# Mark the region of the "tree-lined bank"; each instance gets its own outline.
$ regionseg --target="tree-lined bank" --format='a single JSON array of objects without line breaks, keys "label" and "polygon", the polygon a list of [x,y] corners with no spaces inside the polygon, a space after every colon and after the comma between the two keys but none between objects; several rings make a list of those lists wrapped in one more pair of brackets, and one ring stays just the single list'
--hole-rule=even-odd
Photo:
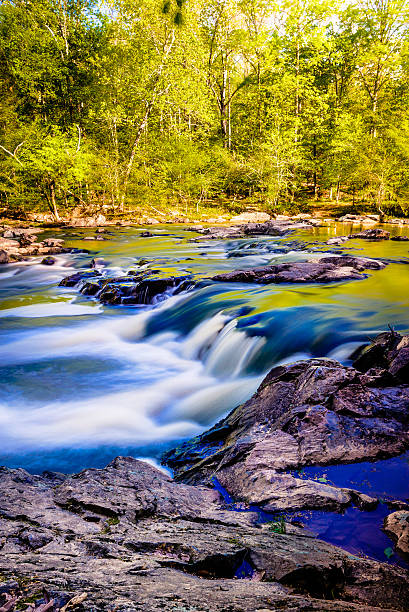
[{"label": "tree-lined bank", "polygon": [[237,210],[244,204],[270,211],[282,211],[316,201],[345,201],[395,215],[407,214],[409,191],[409,82],[408,3],[404,0],[371,0],[347,4],[329,0],[165,0],[119,0],[101,6],[93,0],[7,0],[0,6],[0,207],[9,210],[48,208],[56,220],[63,209],[88,212],[104,205],[106,211],[138,206],[158,218],[168,212],[200,211],[209,205]]}]

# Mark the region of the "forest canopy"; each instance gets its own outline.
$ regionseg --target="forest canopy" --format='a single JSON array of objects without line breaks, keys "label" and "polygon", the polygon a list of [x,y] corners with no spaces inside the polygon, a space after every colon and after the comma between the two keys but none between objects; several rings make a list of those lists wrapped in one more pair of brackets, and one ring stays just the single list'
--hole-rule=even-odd
[{"label": "forest canopy", "polygon": [[409,210],[409,70],[408,3],[404,0],[366,0],[359,3],[324,0],[118,0],[101,4],[93,0],[3,0],[0,11],[0,206],[7,209],[48,207],[57,220],[61,209],[99,205],[119,211],[148,202],[158,211],[188,203],[195,206],[208,201],[250,202],[267,211],[279,211],[313,200],[364,202],[379,211],[405,215]]}]

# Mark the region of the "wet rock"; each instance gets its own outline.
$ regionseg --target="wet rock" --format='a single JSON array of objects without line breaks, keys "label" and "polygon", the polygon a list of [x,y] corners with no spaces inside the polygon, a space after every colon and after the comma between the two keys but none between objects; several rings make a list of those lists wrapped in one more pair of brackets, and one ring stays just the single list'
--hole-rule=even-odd
[{"label": "wet rock", "polygon": [[358,233],[350,234],[349,238],[354,238],[374,240],[388,240],[390,237],[390,232],[379,228],[371,229],[364,230]]},{"label": "wet rock", "polygon": [[387,516],[384,521],[384,530],[396,543],[396,549],[401,553],[405,555],[409,558],[409,510],[401,510],[393,513]]},{"label": "wet rock", "polygon": [[409,336],[392,331],[379,334],[371,344],[360,347],[354,354],[355,359],[352,365],[357,369],[363,372],[370,374],[374,372],[378,378],[383,377],[386,381],[391,380],[395,380],[401,383],[409,384]]},{"label": "wet rock", "polygon": [[93,269],[91,270],[83,270],[66,277],[60,281],[59,286],[72,287],[76,286],[80,281],[102,275],[98,270]]},{"label": "wet rock", "polygon": [[91,277],[91,282],[87,282],[83,284],[80,290],[84,295],[97,296],[100,302],[104,304],[117,305],[151,304],[156,300],[164,297],[170,291],[173,293],[179,293],[194,286],[194,282],[191,278],[186,276],[176,277],[154,277],[150,276],[156,271],[144,271],[142,272],[132,271],[123,277],[118,277],[94,279],[92,277],[102,274],[90,270],[83,273],[78,273],[67,278],[63,281],[70,284],[64,286],[72,286],[85,279]]},{"label": "wet rock", "polygon": [[95,268],[102,267],[106,265],[105,259],[101,257],[99,258],[93,258],[91,261],[90,266],[91,268]]},{"label": "wet rock", "polygon": [[152,233],[148,231],[144,231],[139,234],[141,238],[142,237],[153,237],[153,234]]},{"label": "wet rock", "polygon": [[398,236],[392,236],[390,239],[393,241],[409,241],[409,237],[401,235],[396,235]]},{"label": "wet rock", "polygon": [[53,264],[56,263],[56,259],[53,257],[49,256],[42,259],[41,264],[49,266],[51,265],[55,265]]},{"label": "wet rock", "polygon": [[[274,368],[263,381],[254,396],[205,433],[181,445],[164,456],[164,462],[174,470],[178,480],[190,483],[209,482],[215,477],[234,498],[258,505],[267,510],[321,509],[339,511],[352,503],[364,508],[376,507],[376,500],[358,492],[302,477],[293,471],[307,466],[368,461],[397,455],[409,448],[409,386],[400,383],[401,371],[397,371],[398,379],[391,374],[386,381],[382,370],[365,374],[353,368],[348,368],[331,359],[312,359]],[[398,343],[399,349],[390,356],[391,364],[402,363],[409,337],[405,335]]]},{"label": "wet rock", "polygon": [[95,296],[101,290],[101,286],[99,283],[95,282],[85,282],[81,288],[81,293],[85,295],[91,296]]},{"label": "wet rock", "polygon": [[339,236],[337,237],[333,237],[327,240],[326,243],[328,245],[340,245],[347,241],[350,238],[347,236]]},{"label": "wet rock", "polygon": [[0,264],[2,264],[9,263],[10,259],[8,254],[5,250],[1,249],[0,250]]},{"label": "wet rock", "polygon": [[[249,223],[232,226],[221,226],[202,228],[197,226],[188,228],[204,235],[205,239],[233,239],[246,237],[254,235],[255,236],[262,235],[283,236],[294,230],[307,228],[312,226],[311,221],[294,221],[290,220],[272,221],[267,221],[263,223]],[[194,241],[198,239],[190,239]]]},{"label": "wet rock", "polygon": [[[199,610],[203,612],[259,612],[265,609],[375,612],[381,610],[405,610],[409,603],[408,574],[405,570],[349,554],[302,531],[280,534],[270,531],[267,525],[255,525],[257,514],[229,512],[216,490],[201,486],[192,486],[176,483],[167,475],[146,463],[127,457],[119,457],[102,470],[90,469],[71,476],[56,474],[31,475],[23,470],[0,468],[0,584],[10,585],[13,579],[26,586],[33,582],[38,590],[45,586],[56,598],[87,592],[86,610],[101,611],[111,610]],[[238,580],[237,576],[246,576],[248,580]]]},{"label": "wet rock", "polygon": [[366,277],[361,273],[367,269],[379,270],[385,267],[384,263],[373,259],[347,256],[333,256],[301,262],[291,262],[251,269],[234,271],[214,276],[211,280],[227,282],[251,282],[263,284],[278,283],[302,283],[315,282],[324,283],[342,280],[359,280]]}]

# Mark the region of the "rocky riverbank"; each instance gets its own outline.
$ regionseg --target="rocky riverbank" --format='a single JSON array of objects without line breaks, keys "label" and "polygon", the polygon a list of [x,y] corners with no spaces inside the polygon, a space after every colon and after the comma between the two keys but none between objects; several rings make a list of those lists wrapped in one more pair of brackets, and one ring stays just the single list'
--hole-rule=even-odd
[{"label": "rocky riverbank", "polygon": [[[374,510],[380,501],[357,490],[332,485],[326,482],[302,476],[302,470],[307,467],[376,460],[399,455],[409,448],[409,337],[389,332],[379,335],[371,345],[361,350],[352,367],[345,367],[331,359],[311,359],[273,368],[261,384],[257,392],[249,401],[233,410],[228,416],[206,432],[165,455],[164,460],[175,472],[177,480],[191,484],[217,481],[234,498],[259,507],[268,512],[309,509],[340,512],[352,504],[363,510]],[[387,520],[389,532],[394,534],[402,552],[408,544],[407,514]],[[391,509],[409,510],[408,500],[386,500]]]},{"label": "rocky riverbank", "polygon": [[54,473],[33,476],[22,470],[0,469],[0,594],[21,597],[19,606],[36,600],[39,607],[44,602],[43,587],[56,604],[48,609],[60,609],[76,595],[81,602],[70,609],[94,611],[168,610],[254,612],[262,610],[312,610],[345,611],[406,610],[409,605],[408,573],[400,568],[357,557],[317,539],[303,529],[289,524],[279,531],[272,524],[259,524],[255,513],[230,512],[215,489],[176,483],[168,476],[150,465],[131,458],[119,457],[102,470],[90,469],[71,476]]},{"label": "rocky riverbank", "polygon": [[[3,264],[26,260],[33,256],[48,255],[52,255],[70,252],[71,249],[63,247],[64,240],[56,238],[48,238],[38,242],[37,235],[41,230],[38,228],[25,228],[0,226],[0,264]],[[51,265],[55,261],[49,257],[42,262],[46,265]]]},{"label": "rocky riverbank", "polygon": [[[293,475],[305,466],[355,462],[395,456],[409,448],[409,337],[388,331],[357,353],[353,368],[348,368],[331,359],[312,359],[274,368],[266,377],[255,395],[208,431],[166,454],[165,461],[176,471],[176,481],[156,467],[129,457],[119,457],[103,469],[88,469],[73,475],[48,472],[35,476],[21,469],[0,468],[0,599],[0,610],[13,610],[16,597],[20,609],[30,602],[37,602],[38,610],[62,610],[71,599],[70,609],[92,611],[167,610],[197,612],[260,612],[265,610],[374,611],[409,610],[409,573],[404,568],[360,557],[322,541],[298,524],[282,518],[260,523],[260,512],[307,508],[340,511],[354,503],[364,512],[373,509],[380,501],[359,491]],[[389,500],[391,511],[385,522],[385,529],[404,555],[408,547],[407,519],[409,507],[403,500]],[[255,504],[253,511],[237,512],[214,487],[215,479],[237,500]],[[54,603],[46,603],[43,588]]]}]

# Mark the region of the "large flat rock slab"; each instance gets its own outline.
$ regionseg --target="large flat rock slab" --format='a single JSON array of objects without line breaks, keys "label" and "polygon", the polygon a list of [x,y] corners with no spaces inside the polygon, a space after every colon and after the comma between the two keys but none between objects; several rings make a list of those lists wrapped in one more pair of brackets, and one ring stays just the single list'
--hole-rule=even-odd
[{"label": "large flat rock slab", "polygon": [[21,594],[20,608],[26,599],[41,599],[43,586],[61,606],[74,596],[86,593],[86,599],[71,609],[101,611],[149,610],[250,611],[273,609],[348,611],[405,610],[409,604],[408,573],[403,569],[357,557],[317,539],[298,527],[288,525],[287,533],[274,533],[268,525],[256,524],[256,514],[231,512],[214,489],[177,483],[161,471],[137,459],[119,457],[102,470],[91,469],[69,476],[51,473],[35,476],[22,470],[2,468],[0,472],[0,606],[4,592]]},{"label": "large flat rock slab", "polygon": [[257,283],[261,284],[284,283],[325,283],[346,280],[361,280],[365,278],[364,270],[379,270],[385,268],[385,263],[374,259],[348,256],[330,256],[303,262],[290,262],[244,270],[238,270],[216,275],[211,279],[215,281],[230,282]]}]

